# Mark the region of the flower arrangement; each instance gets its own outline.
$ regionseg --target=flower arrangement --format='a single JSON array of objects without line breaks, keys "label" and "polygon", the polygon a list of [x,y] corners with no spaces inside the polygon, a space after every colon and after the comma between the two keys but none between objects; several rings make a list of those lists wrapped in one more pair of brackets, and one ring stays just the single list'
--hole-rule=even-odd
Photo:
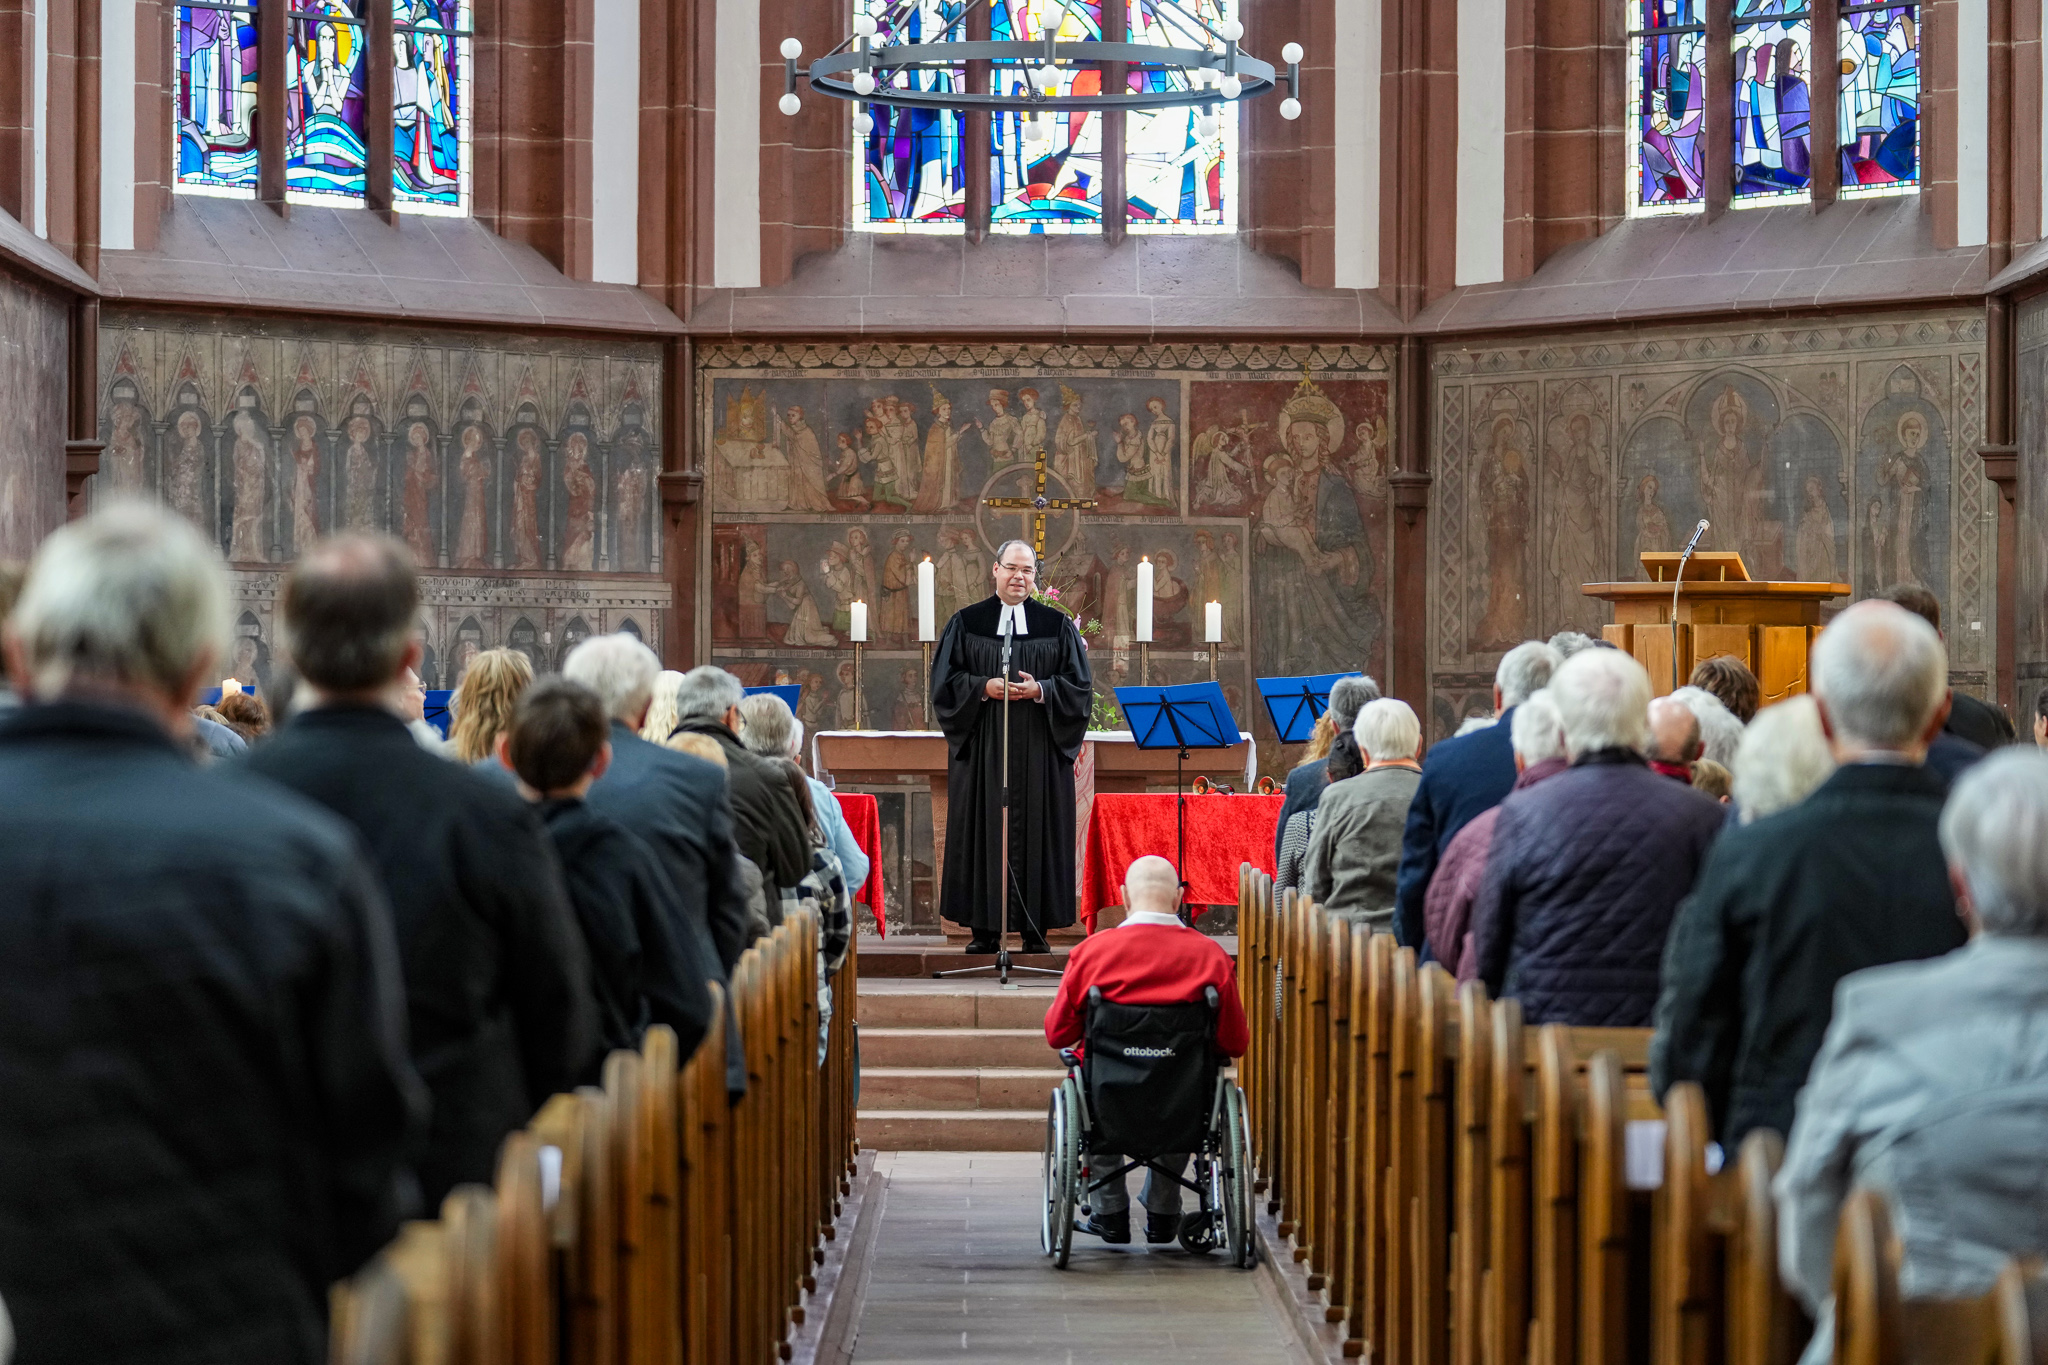
[{"label": "flower arrangement", "polygon": [[[1063,600],[1061,589],[1055,585],[1035,589],[1032,595],[1035,600],[1062,613],[1074,621],[1077,632],[1086,640],[1100,635],[1103,626],[1099,618],[1084,618]],[[1089,728],[1096,731],[1119,731],[1126,728],[1122,712],[1113,695],[1099,689],[1094,692]]]}]

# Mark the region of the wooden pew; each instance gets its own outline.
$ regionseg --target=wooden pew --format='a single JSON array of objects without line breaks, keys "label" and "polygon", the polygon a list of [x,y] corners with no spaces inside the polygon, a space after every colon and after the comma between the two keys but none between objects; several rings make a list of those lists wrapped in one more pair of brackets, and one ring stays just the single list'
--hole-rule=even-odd
[{"label": "wooden pew", "polygon": [[554,1365],[558,1350],[550,1227],[544,1203],[539,1141],[528,1131],[510,1133],[501,1148],[495,1184],[494,1277],[505,1365]]},{"label": "wooden pew", "polygon": [[1836,1309],[1833,1360],[1839,1365],[2038,1365],[2048,1357],[2038,1344],[2048,1329],[2039,1316],[2046,1293],[2039,1263],[2008,1262],[1992,1289],[1979,1296],[1937,1299],[1905,1299],[1899,1287],[1900,1251],[1884,1200],[1871,1190],[1858,1188],[1844,1202],[1837,1231],[1833,1281]]},{"label": "wooden pew", "polygon": [[677,1078],[679,1193],[685,1234],[682,1249],[681,1295],[684,1329],[682,1349],[684,1365],[711,1365],[725,1359],[730,1340],[731,1253],[729,1228],[729,1109],[726,1086],[726,1031],[724,990],[714,984],[712,1025],[699,1047],[682,1069]]},{"label": "wooden pew", "polygon": [[334,1285],[330,1293],[330,1334],[329,1365],[405,1365],[412,1358],[408,1336],[409,1304],[407,1286],[393,1262],[392,1252],[388,1247],[350,1278]]},{"label": "wooden pew", "polygon": [[448,1365],[503,1365],[507,1345],[499,1266],[496,1255],[497,1209],[493,1191],[481,1185],[459,1185],[447,1195],[441,1207],[442,1257],[449,1330]]},{"label": "wooden pew", "polygon": [[554,1291],[561,1306],[565,1365],[615,1365],[618,1359],[618,1207],[617,1168],[609,1098],[601,1089],[588,1087],[550,1098],[529,1127],[535,1139],[561,1153],[558,1196],[549,1216]]}]

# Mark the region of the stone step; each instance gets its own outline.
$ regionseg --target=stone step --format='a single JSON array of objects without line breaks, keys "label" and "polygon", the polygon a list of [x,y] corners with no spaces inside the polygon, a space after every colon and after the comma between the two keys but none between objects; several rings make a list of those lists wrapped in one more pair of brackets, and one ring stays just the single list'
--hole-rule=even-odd
[{"label": "stone step", "polygon": [[862,1067],[859,1104],[863,1113],[871,1110],[1030,1111],[1044,1113],[1050,1093],[1057,1088],[1065,1072],[1058,1069],[995,1068]]},{"label": "stone step", "polygon": [[909,1028],[1010,1029],[1041,1028],[1054,994],[1051,990],[1002,991],[932,988],[911,986],[895,989],[864,982],[858,996],[858,1017],[863,1028]]},{"label": "stone step", "polygon": [[1058,1065],[1057,1053],[1047,1046],[1042,1028],[871,1028],[864,1024],[860,1031],[861,1062],[864,1073],[874,1068],[1015,1068],[1040,1069]]},{"label": "stone step", "polygon": [[937,1151],[994,1151],[1031,1152],[1041,1151],[1046,1120],[1044,1112],[967,1110],[863,1110],[858,1114],[857,1133],[861,1147],[881,1151],[904,1150]]}]

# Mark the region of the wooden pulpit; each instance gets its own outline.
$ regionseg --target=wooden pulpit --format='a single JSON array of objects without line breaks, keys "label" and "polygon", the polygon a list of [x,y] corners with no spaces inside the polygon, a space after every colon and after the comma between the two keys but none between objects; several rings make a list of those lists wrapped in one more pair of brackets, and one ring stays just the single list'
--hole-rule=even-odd
[{"label": "wooden pulpit", "polygon": [[1851,593],[1847,583],[1752,581],[1738,551],[1700,551],[1684,564],[1683,582],[1678,579],[1682,556],[1676,552],[1645,552],[1639,556],[1650,582],[1589,583],[1581,591],[1612,603],[1616,623],[1603,627],[1603,637],[1639,660],[1649,673],[1655,695],[1664,695],[1685,682],[1698,661],[1722,655],[1739,657],[1759,678],[1762,706],[1806,691],[1810,651],[1821,630],[1821,605]]}]

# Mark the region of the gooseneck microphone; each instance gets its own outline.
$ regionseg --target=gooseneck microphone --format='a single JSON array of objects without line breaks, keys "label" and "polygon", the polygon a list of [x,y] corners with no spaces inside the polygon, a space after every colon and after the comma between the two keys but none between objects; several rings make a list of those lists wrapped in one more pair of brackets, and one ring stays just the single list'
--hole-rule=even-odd
[{"label": "gooseneck microphone", "polygon": [[1703,517],[1698,523],[1684,551],[1675,577],[1670,622],[1672,655],[1671,660],[1671,691],[1675,692],[1678,687],[1679,648],[1678,641],[1678,608],[1685,567],[1703,535],[1709,529],[1710,523]]}]

